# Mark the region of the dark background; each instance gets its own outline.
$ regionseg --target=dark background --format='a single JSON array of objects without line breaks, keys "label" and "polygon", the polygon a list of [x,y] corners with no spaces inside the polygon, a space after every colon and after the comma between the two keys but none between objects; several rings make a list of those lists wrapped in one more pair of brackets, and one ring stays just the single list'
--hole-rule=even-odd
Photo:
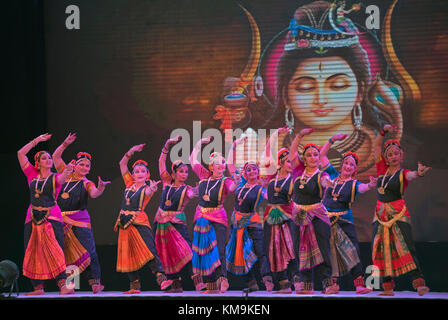
[{"label": "dark background", "polygon": [[[100,24],[104,11],[95,11],[95,6],[107,6],[109,1],[11,1],[3,3],[4,11],[2,21],[6,30],[3,93],[1,166],[3,181],[0,191],[3,206],[0,230],[0,260],[9,259],[21,266],[23,259],[23,226],[28,200],[27,184],[18,164],[16,153],[25,143],[45,132],[53,133],[53,140],[38,147],[52,151],[62,142],[68,132],[78,131],[78,142],[66,154],[66,161],[78,151],[91,152],[94,158],[90,179],[96,183],[98,175],[113,182],[101,198],[90,202],[89,207],[106,290],[124,290],[128,288],[127,276],[115,272],[117,236],[112,229],[118,210],[122,186],[117,162],[132,144],[148,142],[149,148],[140,156],[156,165],[162,144],[172,129],[178,127],[185,119],[169,120],[169,111],[177,102],[167,101],[165,112],[160,112],[162,102],[157,99],[146,102],[147,110],[141,110],[144,92],[130,88],[139,78],[131,75],[133,61],[119,55],[126,49],[117,48],[117,42],[133,39],[138,42],[137,35],[128,33],[117,22],[96,30],[110,29],[110,36],[86,39],[86,35],[65,29],[65,6],[78,3],[81,8],[81,31],[88,28],[90,22]],[[427,200],[414,205],[419,208],[417,218],[413,218],[414,236],[417,240],[417,253],[429,287],[434,291],[448,291],[448,266],[445,217],[439,215],[438,220],[426,219],[428,211],[434,208],[446,214],[446,189],[438,188],[436,192],[430,191],[428,185],[440,185],[440,175],[446,173],[447,163],[440,147],[446,145],[443,136],[447,129],[443,111],[435,101],[428,106],[434,115],[422,117],[406,114],[407,119],[417,118],[412,125],[412,136],[430,135],[417,154],[429,162],[437,172],[415,188],[413,195],[430,192]],[[235,17],[234,31],[244,28],[238,43],[244,45],[240,51],[233,49],[219,54],[230,57],[231,63],[225,62],[208,78],[206,92],[210,105],[191,112],[188,120],[205,118],[210,120],[204,127],[217,124],[210,121],[214,105],[218,104],[222,80],[228,75],[237,76],[244,66],[249,50],[250,34],[246,20],[234,3],[225,6],[225,1],[210,3],[201,10],[200,2],[180,1],[186,12],[198,18],[198,26],[225,23],[225,14],[208,15],[213,10]],[[276,32],[267,30],[262,46],[279,30],[283,29],[297,6],[296,2],[285,2],[284,6],[275,6],[269,1],[248,1],[245,5],[259,21],[269,21]],[[416,31],[430,35],[435,32],[427,24],[435,19],[443,23],[434,26],[438,34],[446,28],[446,19],[440,17],[443,3],[435,2],[430,9],[420,2],[408,1],[406,6],[399,7],[411,22],[413,18],[425,26]],[[426,81],[443,69],[447,51],[442,38],[438,53],[423,62],[425,67],[432,66],[434,71],[430,76],[423,74],[418,82],[431,91],[435,86],[442,97],[446,92],[446,81]],[[135,1],[137,6],[154,6],[152,12],[157,30],[157,12],[167,12],[164,21],[172,20],[174,24],[191,20],[168,14],[183,7],[175,8],[175,2],[147,1]],[[399,46],[397,52],[406,61],[429,54],[423,45],[418,52],[416,47]],[[182,41],[189,33],[176,27],[163,33],[164,38],[186,50]],[[132,2],[118,1],[110,11],[120,17],[132,14],[125,10]],[[155,281],[148,269],[142,273],[143,290],[156,290]],[[370,266],[370,242],[362,242],[362,264]],[[95,40],[107,44],[99,51],[95,51],[95,60],[85,58]],[[158,203],[159,191],[148,207],[147,213],[152,221]],[[190,80],[194,83],[188,90],[196,89],[203,75],[199,72],[182,80]],[[410,282],[405,275],[398,281],[397,290],[411,290]],[[196,52],[190,48],[199,65],[208,59],[210,53]],[[19,285],[24,292],[32,289],[29,281],[21,276]],[[187,206],[188,223],[191,225],[195,201]],[[231,289],[243,288],[241,281],[231,276]],[[102,78],[94,71],[113,68],[108,77]],[[347,276],[341,290],[352,290],[352,281]],[[217,36],[213,28],[206,39],[212,43]],[[280,14],[281,18],[269,18],[269,10],[275,10]],[[417,71],[423,65],[410,63],[410,71]],[[174,89],[183,90],[179,84],[167,83]],[[82,279],[81,289],[88,290],[86,279]],[[155,165],[151,169],[152,176],[159,177]],[[52,281],[48,281],[49,290],[57,288]],[[191,290],[193,285],[188,282],[184,289]],[[107,46],[117,49],[112,55]],[[431,40],[420,36],[424,44]],[[98,80],[96,87],[91,87],[92,81]],[[195,177],[191,174],[189,181],[195,183]],[[411,206],[416,198],[408,197]],[[72,41],[81,47],[67,45]],[[222,35],[233,30],[220,30]],[[82,108],[92,104],[97,108]],[[86,79],[73,82],[69,79]],[[425,229],[417,229],[423,224]]]}]

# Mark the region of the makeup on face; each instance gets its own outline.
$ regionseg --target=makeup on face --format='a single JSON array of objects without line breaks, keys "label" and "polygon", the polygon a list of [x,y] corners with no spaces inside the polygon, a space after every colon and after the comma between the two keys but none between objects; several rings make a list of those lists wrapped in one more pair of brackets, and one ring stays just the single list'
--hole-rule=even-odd
[{"label": "makeup on face", "polygon": [[355,74],[347,62],[342,57],[325,57],[323,58],[312,58],[304,60],[298,67],[288,84],[287,103],[297,118],[304,123],[309,126],[319,129],[329,128],[343,122],[350,114],[354,105],[358,104],[358,83]]}]

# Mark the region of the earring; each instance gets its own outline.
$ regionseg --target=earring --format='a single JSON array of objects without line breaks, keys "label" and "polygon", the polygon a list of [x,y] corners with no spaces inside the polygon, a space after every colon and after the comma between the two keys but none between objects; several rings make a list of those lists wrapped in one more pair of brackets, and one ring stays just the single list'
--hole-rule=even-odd
[{"label": "earring", "polygon": [[360,130],[362,126],[362,110],[360,104],[357,104],[353,109],[353,124],[357,130]]},{"label": "earring", "polygon": [[290,133],[292,133],[294,129],[294,116],[292,110],[291,110],[288,105],[286,108],[285,115],[285,123],[288,127],[290,129]]}]

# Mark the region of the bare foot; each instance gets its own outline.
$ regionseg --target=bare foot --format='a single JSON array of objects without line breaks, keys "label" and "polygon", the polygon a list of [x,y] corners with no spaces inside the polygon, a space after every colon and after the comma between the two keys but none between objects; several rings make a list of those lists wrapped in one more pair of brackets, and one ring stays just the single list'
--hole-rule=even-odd
[{"label": "bare foot", "polygon": [[174,280],[166,280],[162,282],[160,286],[161,286],[161,289],[162,291],[166,289],[172,285],[173,281]]},{"label": "bare foot", "polygon": [[324,294],[330,295],[331,294],[338,294],[339,292],[339,285],[335,284],[332,285],[326,288]]},{"label": "bare foot", "polygon": [[25,296],[31,296],[44,295],[45,293],[43,289],[37,289],[33,291],[25,294]]},{"label": "bare foot", "polygon": [[425,286],[421,286],[417,288],[418,295],[421,296],[422,296],[430,291],[431,290],[427,287]]},{"label": "bare foot", "polygon": [[221,292],[218,290],[207,290],[200,292],[200,294],[218,294]]},{"label": "bare foot", "polygon": [[140,294],[141,292],[140,290],[132,289],[128,290],[130,291],[123,292],[123,294]]},{"label": "bare foot", "polygon": [[104,286],[100,284],[95,284],[93,285],[92,286],[92,290],[93,294],[96,294],[102,292],[104,290]]},{"label": "bare foot", "polygon": [[274,284],[271,282],[267,281],[265,282],[264,282],[266,289],[267,292],[272,292],[272,291],[274,288]]},{"label": "bare foot", "polygon": [[64,295],[75,294],[75,290],[73,289],[71,289],[67,288],[65,285],[60,288],[60,295]]},{"label": "bare foot", "polygon": [[296,291],[296,294],[306,295],[310,294],[314,294],[314,290],[299,290],[301,291]]},{"label": "bare foot", "polygon": [[394,291],[392,290],[384,290],[384,291],[378,294],[378,296],[394,296]]},{"label": "bare foot", "polygon": [[292,292],[291,288],[287,288],[285,289],[281,289],[277,291],[274,292],[274,294],[291,294]]},{"label": "bare foot", "polygon": [[198,284],[195,286],[196,291],[200,291],[206,288],[206,284],[202,282]]},{"label": "bare foot", "polygon": [[356,294],[367,294],[373,291],[372,289],[368,287],[359,286],[357,287],[356,288]]},{"label": "bare foot", "polygon": [[221,293],[225,293],[228,290],[229,286],[228,280],[226,278],[222,278],[220,282],[219,283],[220,291]]}]

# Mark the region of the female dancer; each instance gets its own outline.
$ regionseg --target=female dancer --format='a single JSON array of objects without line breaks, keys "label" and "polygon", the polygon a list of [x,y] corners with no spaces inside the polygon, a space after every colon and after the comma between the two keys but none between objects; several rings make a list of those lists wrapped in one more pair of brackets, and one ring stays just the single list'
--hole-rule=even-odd
[{"label": "female dancer", "polygon": [[[254,162],[246,162],[243,168],[242,175],[243,179],[235,191],[236,198],[234,210],[231,217],[231,233],[229,241],[226,248],[227,266],[228,271],[238,275],[245,275],[250,292],[259,290],[253,267],[258,262],[258,267],[267,291],[271,292],[273,288],[272,276],[270,270],[269,262],[266,255],[263,237],[263,226],[259,215],[256,210],[257,206],[263,199],[267,197],[266,190],[259,182],[259,166]],[[232,147],[229,152],[227,164],[229,171],[232,176],[237,172],[234,163],[234,151],[237,145],[248,138],[244,137],[233,142]]]},{"label": "female dancer", "polygon": [[[297,254],[294,244],[297,243],[297,229],[292,220],[292,204],[291,200],[293,189],[293,177],[294,173],[304,170],[298,162],[294,167],[291,162],[289,149],[283,148],[277,152],[277,173],[268,177],[267,184],[267,196],[268,204],[265,211],[263,219],[266,224],[264,226],[264,237],[267,242],[268,254],[271,270],[276,279],[279,283],[280,289],[275,293],[292,293],[290,278],[294,285],[295,290],[298,290],[300,284],[298,270]],[[289,130],[286,126],[275,131],[271,136],[266,147],[266,158],[268,170],[275,163],[271,159],[271,153],[273,146],[277,144],[279,134],[284,134]],[[302,129],[301,136],[307,135],[313,131],[309,129]]]},{"label": "female dancer", "polygon": [[192,257],[191,242],[186,224],[186,217],[184,211],[185,206],[191,198],[195,197],[195,190],[185,183],[188,176],[188,166],[180,160],[173,162],[170,175],[166,168],[166,159],[170,148],[175,144],[179,142],[181,137],[180,136],[175,139],[168,139],[161,152],[159,159],[159,171],[163,184],[163,190],[159,208],[156,214],[154,222],[156,229],[155,241],[157,250],[161,259],[163,267],[169,279],[173,279],[173,284],[169,292],[183,292],[181,281],[180,272],[185,266],[186,267],[198,292],[206,287],[202,280],[201,274],[193,274],[191,261]]},{"label": "female dancer", "polygon": [[[103,181],[98,176],[98,189],[92,181],[89,181],[86,177],[90,171],[91,165],[91,155],[84,152],[78,153],[73,173],[68,176],[66,181],[63,185],[57,201],[62,213],[64,225],[65,246],[64,252],[67,265],[73,265],[77,266],[79,271],[87,270],[90,285],[94,294],[101,292],[105,288],[101,283],[101,270],[96,251],[94,239],[91,227],[90,217],[87,208],[88,197],[96,198],[103,194],[106,185],[110,183],[109,181]],[[76,140],[76,134],[70,133],[61,145],[57,148],[53,154],[53,158],[55,166],[58,172],[64,172],[66,165],[62,158],[62,154],[68,146]]]},{"label": "female dancer", "polygon": [[403,196],[409,182],[419,177],[423,177],[431,168],[418,163],[418,171],[411,171],[401,167],[404,153],[398,140],[389,140],[384,143],[384,150],[381,154],[385,134],[395,129],[390,125],[385,125],[377,137],[375,143],[375,149],[377,160],[377,172],[378,176],[377,187],[377,203],[373,225],[372,256],[373,264],[379,268],[380,275],[383,279],[383,292],[379,295],[386,296],[393,296],[394,283],[393,278],[409,272],[413,280],[413,286],[417,291],[419,295],[423,295],[430,290],[425,284],[421,269],[417,258],[411,230],[410,215],[405,203]]},{"label": "female dancer", "polygon": [[225,251],[227,227],[228,225],[226,212],[223,205],[226,196],[236,189],[236,185],[231,179],[224,176],[224,172],[226,167],[225,158],[219,153],[215,152],[210,157],[209,170],[203,167],[197,159],[201,145],[211,142],[211,137],[199,140],[190,156],[190,162],[194,171],[200,179],[199,186],[199,200],[194,219],[195,223],[194,227],[193,244],[193,272],[203,275],[206,286],[206,290],[202,293],[208,293],[213,294],[226,292],[229,286],[227,278],[226,261]]},{"label": "female dancer", "polygon": [[359,163],[359,158],[356,153],[348,152],[344,155],[340,173],[331,165],[327,157],[327,153],[334,142],[344,140],[348,135],[337,134],[330,138],[328,142],[323,146],[320,152],[320,159],[323,170],[328,173],[333,181],[333,185],[326,189],[323,202],[328,212],[331,223],[331,235],[330,239],[332,270],[332,282],[337,285],[337,278],[349,272],[353,278],[357,294],[367,294],[373,290],[365,287],[363,275],[364,275],[363,268],[360,259],[360,252],[359,245],[353,221],[353,217],[351,206],[358,194],[362,194],[376,187],[377,179],[370,176],[370,182],[366,184],[354,179]]},{"label": "female dancer", "polygon": [[[149,179],[150,175],[148,164],[142,160],[137,160],[133,165],[132,176],[128,169],[128,162],[135,152],[140,152],[143,148],[145,144],[141,144],[132,147],[123,157],[120,162],[120,168],[126,187],[122,201],[120,213],[115,225],[114,231],[119,231],[117,265],[117,272],[127,272],[130,282],[130,290],[123,294],[129,294],[140,293],[140,279],[138,271],[148,262],[151,270],[156,276],[156,280],[162,291],[167,289],[172,285],[172,280],[168,280],[163,270],[162,264],[156,250],[154,239],[149,222],[148,218],[144,210],[152,196],[157,190],[157,186],[160,181],[156,182]],[[149,180],[149,185],[145,182]]]},{"label": "female dancer", "polygon": [[73,170],[73,164],[68,164],[62,174],[52,173],[53,161],[50,154],[45,151],[38,151],[34,157],[34,167],[29,161],[26,154],[39,143],[51,139],[51,134],[42,134],[21,148],[17,154],[21,168],[27,178],[30,191],[30,205],[27,211],[24,236],[25,254],[23,265],[23,275],[31,279],[34,290],[26,295],[44,295],[44,280],[51,279],[56,279],[61,294],[73,294],[74,290],[66,287],[66,266],[64,254],[64,240],[63,221],[60,209],[56,202],[57,196],[66,178]]},{"label": "female dancer", "polygon": [[[323,189],[329,186],[330,182],[328,174],[319,170],[320,158],[320,150],[315,144],[308,144],[304,146],[302,151],[305,168],[301,176],[296,178],[293,184],[294,193],[293,196],[293,219],[296,225],[300,227],[300,235],[298,244],[299,260],[300,279],[302,283],[302,287],[295,291],[298,294],[313,294],[313,271],[315,270],[322,281],[323,289],[324,294],[332,294],[337,292],[336,286],[332,284],[331,277],[330,221],[326,210],[322,203]],[[297,147],[303,136],[298,133],[291,146],[291,161],[298,161],[297,156]]]}]

